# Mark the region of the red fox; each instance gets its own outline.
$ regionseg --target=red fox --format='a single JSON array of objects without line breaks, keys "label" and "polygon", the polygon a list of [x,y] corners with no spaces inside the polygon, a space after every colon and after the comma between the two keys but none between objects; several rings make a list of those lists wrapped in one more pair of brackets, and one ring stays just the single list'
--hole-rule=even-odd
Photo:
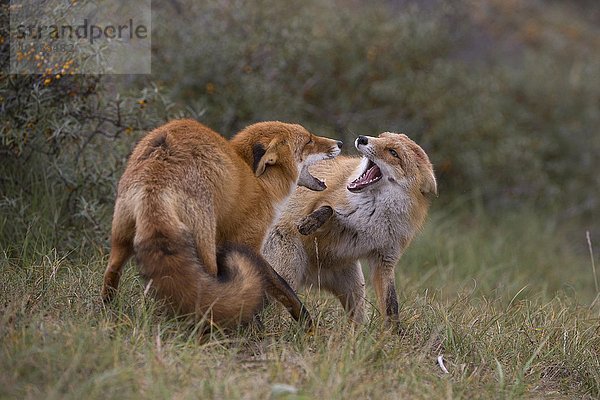
[{"label": "red fox", "polygon": [[250,321],[259,310],[266,293],[283,303],[295,319],[310,322],[310,316],[294,292],[259,254],[265,235],[273,221],[277,210],[290,194],[297,183],[321,191],[325,185],[307,172],[310,162],[338,156],[342,142],[313,135],[301,126],[279,122],[262,122],[247,127],[229,141],[195,120],[175,120],[154,130],[145,136],[135,148],[119,183],[112,224],[110,260],[104,276],[103,299],[108,303],[116,291],[123,265],[134,253],[141,275],[159,299],[163,300],[178,314],[193,315],[196,320],[206,319],[219,326],[226,328]]},{"label": "red fox", "polygon": [[295,290],[304,285],[318,285],[336,295],[355,322],[363,322],[365,318],[365,282],[359,259],[367,259],[373,272],[373,282],[380,312],[398,327],[398,305],[395,284],[394,269],[404,251],[424,223],[432,195],[437,195],[437,185],[432,166],[426,153],[406,135],[386,132],[376,137],[359,136],[354,143],[363,157],[341,157],[313,165],[311,170],[328,181],[329,190],[317,193],[298,188],[290,199],[286,210],[267,236],[263,254],[273,267]]}]

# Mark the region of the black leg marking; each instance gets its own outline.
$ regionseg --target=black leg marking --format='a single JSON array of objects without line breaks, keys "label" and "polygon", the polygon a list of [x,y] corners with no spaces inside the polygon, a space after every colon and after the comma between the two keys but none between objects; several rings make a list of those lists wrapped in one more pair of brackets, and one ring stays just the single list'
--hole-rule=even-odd
[{"label": "black leg marking", "polygon": [[399,313],[399,308],[395,288],[392,284],[388,288],[387,296],[386,301],[386,315],[389,317],[397,317]]}]

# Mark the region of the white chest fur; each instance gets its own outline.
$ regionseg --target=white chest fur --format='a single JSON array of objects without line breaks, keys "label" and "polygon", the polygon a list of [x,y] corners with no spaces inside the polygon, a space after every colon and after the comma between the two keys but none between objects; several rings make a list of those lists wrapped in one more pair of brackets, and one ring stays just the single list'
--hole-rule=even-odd
[{"label": "white chest fur", "polygon": [[414,228],[411,224],[409,214],[411,206],[410,199],[401,187],[392,187],[386,185],[386,187],[362,193],[353,193],[347,192],[348,208],[337,210],[334,225],[329,233],[331,235],[339,235],[336,248],[336,256],[341,257],[364,258],[375,252],[381,252],[400,255],[404,246],[410,239],[414,233]]}]

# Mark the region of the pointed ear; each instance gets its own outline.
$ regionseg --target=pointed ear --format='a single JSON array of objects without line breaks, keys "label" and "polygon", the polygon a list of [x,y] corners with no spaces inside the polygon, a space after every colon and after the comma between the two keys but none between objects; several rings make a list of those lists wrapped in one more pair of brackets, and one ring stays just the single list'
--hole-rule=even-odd
[{"label": "pointed ear", "polygon": [[438,196],[437,185],[436,179],[432,169],[427,169],[424,173],[423,180],[421,184],[421,188],[420,190],[423,194],[427,195],[431,195]]},{"label": "pointed ear", "polygon": [[260,144],[255,144],[253,147],[253,164],[255,175],[257,177],[263,174],[265,170],[268,165],[274,165],[277,161],[277,155],[276,148],[277,146],[276,139],[273,139],[269,144],[266,149]]}]

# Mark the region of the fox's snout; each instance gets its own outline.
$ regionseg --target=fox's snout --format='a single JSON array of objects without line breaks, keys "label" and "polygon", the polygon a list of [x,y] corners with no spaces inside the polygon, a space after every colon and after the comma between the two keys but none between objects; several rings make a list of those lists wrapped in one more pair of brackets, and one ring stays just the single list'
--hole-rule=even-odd
[{"label": "fox's snout", "polygon": [[338,140],[335,143],[336,145],[337,146],[332,149],[334,150],[330,152],[331,156],[335,157],[341,153],[342,145],[343,147],[343,142]]},{"label": "fox's snout", "polygon": [[334,144],[335,145],[331,146],[329,153],[329,155],[334,157],[340,154],[343,144],[343,142],[339,140],[333,140]]},{"label": "fox's snout", "polygon": [[355,141],[355,146],[358,148],[359,145],[367,145],[368,143],[368,137],[361,135],[360,136],[359,135]]},{"label": "fox's snout", "polygon": [[355,140],[355,148],[365,155],[370,154],[374,157],[374,150],[373,146],[377,143],[377,138],[363,135],[359,135]]}]

